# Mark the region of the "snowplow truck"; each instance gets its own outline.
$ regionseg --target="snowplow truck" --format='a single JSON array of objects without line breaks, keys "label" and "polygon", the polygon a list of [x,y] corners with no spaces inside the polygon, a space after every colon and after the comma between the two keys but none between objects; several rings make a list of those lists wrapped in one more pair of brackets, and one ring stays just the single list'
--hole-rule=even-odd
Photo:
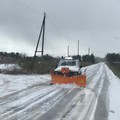
[{"label": "snowplow truck", "polygon": [[82,73],[81,69],[81,65],[79,60],[75,60],[70,57],[68,57],[64,59],[61,59],[57,67],[54,71],[51,72],[51,76],[52,80],[51,84],[75,84],[81,87],[86,87],[86,77],[85,73]]}]

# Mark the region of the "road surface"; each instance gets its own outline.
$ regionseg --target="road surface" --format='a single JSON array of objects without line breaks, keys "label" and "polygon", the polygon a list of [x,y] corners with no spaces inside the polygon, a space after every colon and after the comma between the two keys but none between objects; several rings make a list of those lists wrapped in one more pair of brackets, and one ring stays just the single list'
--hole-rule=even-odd
[{"label": "road surface", "polygon": [[15,75],[17,76],[10,75],[6,75],[0,74],[0,120],[108,120],[109,106],[109,98],[108,94],[109,80],[109,76],[107,75],[107,71],[106,66],[103,62],[98,64],[92,65],[87,67],[87,72],[86,70],[87,78],[87,87],[85,88],[81,88],[75,85],[49,85],[50,81],[51,80],[50,75],[32,75],[34,76],[26,75]]}]

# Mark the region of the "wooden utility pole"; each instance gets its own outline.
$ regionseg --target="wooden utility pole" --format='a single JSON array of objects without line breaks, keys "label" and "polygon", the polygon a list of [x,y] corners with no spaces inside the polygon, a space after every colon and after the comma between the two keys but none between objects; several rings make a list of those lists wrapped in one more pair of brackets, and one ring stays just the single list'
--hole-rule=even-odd
[{"label": "wooden utility pole", "polygon": [[42,42],[42,46],[41,55],[43,58],[44,46],[44,42],[45,30],[45,23],[46,13],[44,13],[43,24],[43,29]]},{"label": "wooden utility pole", "polygon": [[[44,13],[43,21],[42,24],[39,35],[36,47],[33,59],[31,67],[32,70],[33,68],[33,67],[35,59],[37,52],[41,52],[41,57],[43,57],[44,47],[44,41],[45,29],[45,25],[46,13]],[[42,36],[42,47],[41,51],[38,51],[39,41],[40,43],[41,34]]]}]

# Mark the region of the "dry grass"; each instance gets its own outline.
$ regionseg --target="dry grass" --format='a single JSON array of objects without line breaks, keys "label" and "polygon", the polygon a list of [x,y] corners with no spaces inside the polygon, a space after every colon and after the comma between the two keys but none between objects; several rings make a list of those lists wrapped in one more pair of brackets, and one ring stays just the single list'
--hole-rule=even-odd
[{"label": "dry grass", "polygon": [[112,70],[114,74],[120,78],[120,63],[118,62],[116,63],[107,63],[108,67]]}]

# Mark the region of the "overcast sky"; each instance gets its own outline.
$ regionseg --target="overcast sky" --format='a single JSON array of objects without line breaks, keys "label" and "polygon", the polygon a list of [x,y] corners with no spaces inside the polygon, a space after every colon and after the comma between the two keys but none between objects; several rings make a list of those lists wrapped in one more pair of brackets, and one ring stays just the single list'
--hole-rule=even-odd
[{"label": "overcast sky", "polygon": [[[45,49],[44,54],[48,54],[56,56],[65,56],[67,53],[67,45],[70,49],[70,54],[73,55],[77,54],[77,45],[78,39],[80,44],[80,54],[82,55],[88,53],[88,48],[90,48],[90,52],[97,56],[104,57],[108,53],[114,52],[119,53],[120,51],[120,0],[0,0],[0,51],[14,52],[27,53],[27,55],[34,55],[34,53],[38,38],[40,29],[42,22],[44,12],[46,12],[46,19],[45,42]],[[41,42],[38,49],[41,50]]]}]

